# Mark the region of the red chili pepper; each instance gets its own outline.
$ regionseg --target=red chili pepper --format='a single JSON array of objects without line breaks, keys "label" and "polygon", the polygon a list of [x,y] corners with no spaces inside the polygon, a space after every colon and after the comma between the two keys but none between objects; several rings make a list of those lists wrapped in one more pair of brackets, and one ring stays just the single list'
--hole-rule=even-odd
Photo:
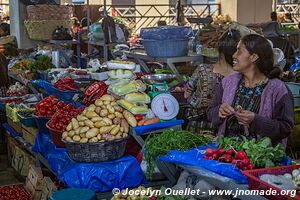
[{"label": "red chili pepper", "polygon": [[136,116],[135,114],[135,118],[138,122],[141,121],[143,119],[143,115],[141,114],[137,114]]}]

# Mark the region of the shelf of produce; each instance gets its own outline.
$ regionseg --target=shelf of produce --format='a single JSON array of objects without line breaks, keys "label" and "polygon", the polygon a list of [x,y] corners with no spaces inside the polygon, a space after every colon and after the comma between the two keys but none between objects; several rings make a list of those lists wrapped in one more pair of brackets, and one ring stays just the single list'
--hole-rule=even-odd
[{"label": "shelf of produce", "polygon": [[177,70],[175,66],[175,63],[189,62],[194,61],[200,61],[204,58],[202,56],[194,53],[189,53],[188,56],[176,57],[152,57],[148,55],[144,52],[139,52],[121,51],[116,51],[112,53],[116,56],[122,56],[125,54],[127,58],[133,59],[135,60],[142,66],[146,73],[149,73],[150,71],[146,63],[147,62],[155,62],[166,63],[169,69],[176,75],[177,79],[181,80],[183,78],[182,77]]},{"label": "shelf of produce", "polygon": [[36,89],[30,82],[30,80],[25,79],[17,75],[10,72],[8,72],[8,76],[13,79],[19,82],[24,85],[27,85],[29,88],[30,90],[31,88],[32,92],[36,94],[39,93]]},{"label": "shelf of produce", "polygon": [[[180,167],[201,178],[201,179],[206,181],[217,188],[223,190],[232,190],[234,195],[236,191],[244,191],[249,190],[249,189],[248,185],[244,184],[239,184],[234,181],[234,180],[227,177],[225,177],[213,172],[200,167],[197,167],[185,165],[179,165]],[[258,195],[238,195],[237,198],[243,200],[254,200],[252,199],[259,200],[265,200],[267,199],[263,197]]]}]

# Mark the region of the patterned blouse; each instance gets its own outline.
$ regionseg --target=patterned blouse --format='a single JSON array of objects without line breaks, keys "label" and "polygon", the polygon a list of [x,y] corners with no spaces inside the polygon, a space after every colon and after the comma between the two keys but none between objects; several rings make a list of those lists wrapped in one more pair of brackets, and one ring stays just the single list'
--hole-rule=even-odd
[{"label": "patterned blouse", "polygon": [[[261,84],[251,88],[245,86],[245,83],[243,79],[240,80],[239,86],[236,92],[232,107],[236,109],[240,106],[245,110],[251,111],[257,114],[259,112],[261,97],[263,91],[267,83],[268,82],[262,82]],[[250,138],[256,138],[256,136],[254,135],[249,135],[247,131],[244,126],[239,124],[237,118],[233,116],[228,118],[227,122],[226,135],[229,136],[238,136],[243,135]]]},{"label": "patterned blouse", "polygon": [[186,86],[188,92],[192,93],[191,97],[188,99],[189,105],[190,103],[190,108],[188,111],[188,118],[190,119],[194,118],[195,119],[200,116],[206,115],[206,110],[216,88],[221,82],[223,75],[219,74],[213,72],[213,65],[203,64],[201,64],[194,72],[191,77],[191,79],[187,82]]}]

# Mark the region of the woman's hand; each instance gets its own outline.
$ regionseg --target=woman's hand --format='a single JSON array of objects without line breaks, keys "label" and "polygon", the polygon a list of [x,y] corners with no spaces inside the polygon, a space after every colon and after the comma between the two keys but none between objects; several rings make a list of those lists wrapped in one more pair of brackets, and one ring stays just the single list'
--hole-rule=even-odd
[{"label": "woman's hand", "polygon": [[234,114],[235,112],[234,108],[228,104],[224,103],[222,104],[221,105],[219,109],[219,117],[222,118],[226,118],[226,117]]},{"label": "woman's hand", "polygon": [[248,126],[249,127],[252,122],[253,121],[255,117],[255,113],[254,113],[250,111],[244,110],[240,110],[236,112],[236,116],[239,123],[239,124]]}]

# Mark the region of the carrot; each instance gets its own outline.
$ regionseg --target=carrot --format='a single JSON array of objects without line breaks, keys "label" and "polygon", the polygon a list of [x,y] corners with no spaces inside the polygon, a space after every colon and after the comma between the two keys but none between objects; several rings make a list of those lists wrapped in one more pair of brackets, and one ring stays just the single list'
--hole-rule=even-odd
[{"label": "carrot", "polygon": [[146,125],[158,123],[160,122],[160,119],[157,117],[154,118],[148,119],[144,122],[143,126],[144,125]]},{"label": "carrot", "polygon": [[143,119],[138,122],[138,126],[143,126],[144,124],[147,119]]}]

